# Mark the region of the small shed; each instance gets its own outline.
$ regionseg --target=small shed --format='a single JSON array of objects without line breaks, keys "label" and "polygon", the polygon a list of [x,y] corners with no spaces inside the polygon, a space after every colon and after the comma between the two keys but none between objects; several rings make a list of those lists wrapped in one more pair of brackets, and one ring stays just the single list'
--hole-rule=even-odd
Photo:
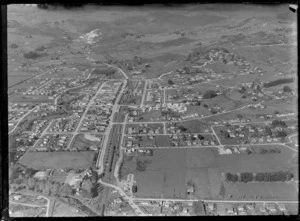
[{"label": "small shed", "polygon": [[137,192],[137,187],[138,186],[134,185],[132,187],[132,192],[135,193]]}]

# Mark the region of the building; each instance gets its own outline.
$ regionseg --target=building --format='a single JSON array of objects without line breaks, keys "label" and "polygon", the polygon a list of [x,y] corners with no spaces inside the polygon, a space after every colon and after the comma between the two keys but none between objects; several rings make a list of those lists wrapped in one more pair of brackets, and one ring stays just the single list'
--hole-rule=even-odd
[{"label": "building", "polygon": [[132,187],[132,192],[135,193],[137,192],[137,187],[138,186],[134,185]]},{"label": "building", "polygon": [[46,171],[37,171],[39,172],[35,173],[34,178],[41,179],[45,179],[48,174],[48,172]]}]

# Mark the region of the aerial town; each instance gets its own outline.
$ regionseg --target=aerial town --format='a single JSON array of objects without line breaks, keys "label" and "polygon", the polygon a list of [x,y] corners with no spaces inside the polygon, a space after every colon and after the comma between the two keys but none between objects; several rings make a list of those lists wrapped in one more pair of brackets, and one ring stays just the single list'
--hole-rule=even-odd
[{"label": "aerial town", "polygon": [[33,5],[11,5],[7,6],[8,22],[8,104],[9,206],[8,213],[10,217],[67,217],[112,216],[185,216],[298,215],[298,180],[298,119],[297,51],[296,19],[294,15],[285,15],[285,6],[277,6],[276,10],[267,7],[253,6],[242,8],[237,5],[237,11],[226,5],[203,5],[196,11],[189,6],[172,10],[167,7],[157,9],[145,7],[140,13],[134,8],[98,8],[58,9],[46,4]]}]

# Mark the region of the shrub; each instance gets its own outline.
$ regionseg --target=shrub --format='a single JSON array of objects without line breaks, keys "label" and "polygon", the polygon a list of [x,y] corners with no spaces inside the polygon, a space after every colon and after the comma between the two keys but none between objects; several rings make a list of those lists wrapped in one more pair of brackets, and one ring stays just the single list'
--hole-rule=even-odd
[{"label": "shrub", "polygon": [[9,47],[14,49],[20,47],[16,44],[14,43],[10,45],[11,46]]},{"label": "shrub", "polygon": [[35,52],[30,51],[32,52],[29,52],[23,55],[25,57],[23,58],[30,59],[35,59],[42,56],[42,55],[39,54]]}]

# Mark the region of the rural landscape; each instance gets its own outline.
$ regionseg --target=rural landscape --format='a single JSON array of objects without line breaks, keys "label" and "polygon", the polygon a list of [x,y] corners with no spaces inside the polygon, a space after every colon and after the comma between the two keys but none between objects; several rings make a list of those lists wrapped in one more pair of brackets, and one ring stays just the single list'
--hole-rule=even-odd
[{"label": "rural landscape", "polygon": [[297,14],[289,10],[287,5],[211,4],[171,6],[103,6],[89,5],[67,8],[45,4],[31,5],[12,5],[7,5],[8,61],[8,85],[9,217],[163,216],[189,216],[298,215],[299,178],[297,52]]}]

